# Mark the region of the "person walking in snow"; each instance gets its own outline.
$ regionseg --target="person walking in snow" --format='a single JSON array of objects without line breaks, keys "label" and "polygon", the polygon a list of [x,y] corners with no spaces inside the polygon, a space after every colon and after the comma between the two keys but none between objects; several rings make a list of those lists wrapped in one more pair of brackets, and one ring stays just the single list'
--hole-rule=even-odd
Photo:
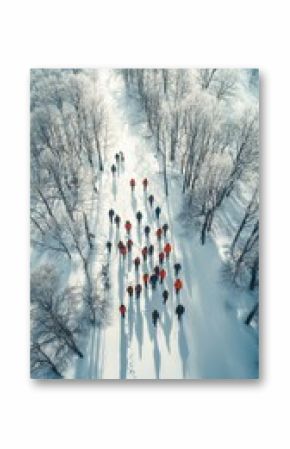
[{"label": "person walking in snow", "polygon": [[169,294],[167,290],[164,290],[162,294],[163,298],[163,304],[167,304],[166,303],[168,299]]},{"label": "person walking in snow", "polygon": [[132,226],[129,220],[127,220],[125,224],[125,228],[128,234],[130,234],[130,233]]},{"label": "person walking in snow", "polygon": [[178,317],[179,322],[180,321],[183,314],[185,312],[185,308],[182,304],[178,304],[176,308],[176,313]]},{"label": "person walking in snow", "polygon": [[123,247],[125,246],[123,242],[120,240],[118,244],[119,245],[117,245],[119,250]]},{"label": "person walking in snow", "polygon": [[111,166],[111,170],[113,177],[115,175],[116,171],[116,166],[114,164]]},{"label": "person walking in snow", "polygon": [[147,256],[148,250],[147,246],[146,246],[142,248],[142,251],[143,261],[146,261],[147,260]]},{"label": "person walking in snow", "polygon": [[152,257],[154,253],[154,245],[150,244],[148,248],[148,254]]},{"label": "person walking in snow", "polygon": [[146,191],[148,186],[148,179],[146,178],[144,178],[142,182],[144,189],[144,191]]},{"label": "person walking in snow", "polygon": [[164,237],[166,237],[168,229],[169,228],[167,223],[165,223],[162,227],[164,235]]},{"label": "person walking in snow", "polygon": [[138,220],[138,225],[140,225],[142,219],[142,215],[141,211],[138,211],[136,214],[137,222]]},{"label": "person walking in snow", "polygon": [[174,286],[176,293],[176,295],[178,295],[183,286],[183,283],[182,282],[178,277],[175,281]]},{"label": "person walking in snow", "polygon": [[156,327],[158,319],[160,318],[159,312],[156,310],[155,309],[152,313],[152,319],[154,327]]},{"label": "person walking in snow", "polygon": [[177,277],[179,273],[181,270],[181,264],[177,262],[177,263],[174,264],[175,277]]},{"label": "person walking in snow", "polygon": [[119,215],[115,215],[115,217],[114,221],[116,225],[117,229],[118,227],[119,229],[120,223],[121,220]]},{"label": "person walking in snow", "polygon": [[136,298],[140,298],[141,293],[142,289],[142,288],[141,284],[137,284],[135,287],[135,290]]},{"label": "person walking in snow", "polygon": [[143,276],[143,280],[145,287],[146,289],[148,285],[149,276],[148,273],[144,273]]},{"label": "person walking in snow", "polygon": [[155,214],[158,221],[160,216],[161,210],[161,209],[158,205],[155,210]]},{"label": "person walking in snow", "polygon": [[162,231],[161,227],[160,229],[159,227],[156,232],[156,235],[159,242],[161,241]]},{"label": "person walking in snow", "polygon": [[122,318],[125,318],[126,310],[126,308],[124,304],[121,304],[119,308],[120,313]]},{"label": "person walking in snow", "polygon": [[134,189],[136,184],[135,179],[132,178],[130,181],[131,192],[132,190],[132,193]]},{"label": "person walking in snow", "polygon": [[109,255],[111,252],[112,243],[109,241],[107,241],[106,245]]},{"label": "person walking in snow", "polygon": [[160,265],[162,265],[164,260],[164,253],[162,252],[160,252],[158,258],[159,256],[159,261]]},{"label": "person walking in snow", "polygon": [[138,271],[138,270],[140,263],[140,259],[141,258],[137,257],[134,259],[134,263],[136,271]]},{"label": "person walking in snow", "polygon": [[163,282],[166,276],[166,272],[165,269],[162,268],[159,273],[160,280],[160,284],[163,284]]},{"label": "person walking in snow", "polygon": [[169,258],[170,253],[172,249],[171,245],[169,244],[171,243],[166,243],[164,247],[164,251],[167,259],[168,258]]},{"label": "person walking in snow", "polygon": [[160,270],[159,266],[155,266],[154,269],[154,271],[157,277],[159,276]]},{"label": "person walking in snow", "polygon": [[132,286],[131,285],[127,287],[127,291],[130,298],[134,295],[133,294],[134,290]]},{"label": "person walking in snow", "polygon": [[124,162],[125,161],[124,154],[121,150],[119,153],[121,162]]},{"label": "person walking in snow", "polygon": [[133,245],[133,242],[130,238],[127,242],[127,246],[128,252],[132,252],[131,251]]},{"label": "person walking in snow", "polygon": [[113,222],[113,218],[115,213],[113,209],[110,209],[108,213],[109,214],[109,218],[111,223]]},{"label": "person walking in snow", "polygon": [[120,249],[120,253],[123,257],[124,260],[127,252],[127,250],[126,246],[123,245]]},{"label": "person walking in snow", "polygon": [[115,159],[117,164],[117,166],[120,160],[120,156],[117,152],[115,155]]},{"label": "person walking in snow", "polygon": [[146,238],[148,238],[151,230],[150,227],[151,226],[146,225],[144,229],[144,231]]},{"label": "person walking in snow", "polygon": [[158,279],[157,275],[155,274],[157,273],[155,273],[151,275],[150,278],[150,283],[152,287],[153,290],[157,289],[156,288],[157,283]]},{"label": "person walking in snow", "polygon": [[150,204],[151,208],[152,208],[154,200],[154,196],[151,194],[148,198],[148,200]]}]

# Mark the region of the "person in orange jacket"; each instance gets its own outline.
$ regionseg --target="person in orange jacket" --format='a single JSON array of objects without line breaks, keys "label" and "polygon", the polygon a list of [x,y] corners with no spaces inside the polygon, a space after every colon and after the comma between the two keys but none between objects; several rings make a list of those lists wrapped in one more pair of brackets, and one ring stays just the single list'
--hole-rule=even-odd
[{"label": "person in orange jacket", "polygon": [[142,251],[143,260],[146,261],[147,259],[147,257],[148,249],[146,245],[144,248],[143,246],[141,253]]},{"label": "person in orange jacket", "polygon": [[138,257],[137,256],[134,260],[135,269],[138,270],[140,263],[140,258]]},{"label": "person in orange jacket", "polygon": [[165,251],[166,258],[168,258],[172,249],[171,245],[169,244],[171,243],[166,243],[166,245],[164,247],[164,253]]},{"label": "person in orange jacket", "polygon": [[175,281],[174,285],[177,296],[178,295],[180,290],[182,289],[183,285],[182,281],[181,281],[178,277]]},{"label": "person in orange jacket", "polygon": [[143,280],[145,287],[146,289],[148,285],[149,275],[148,273],[144,273],[143,276]]},{"label": "person in orange jacket", "polygon": [[160,281],[161,285],[162,284],[166,276],[166,271],[162,268],[159,273]]},{"label": "person in orange jacket", "polygon": [[157,238],[160,242],[162,234],[162,229],[160,228],[158,228],[156,232],[156,233]]},{"label": "person in orange jacket", "polygon": [[130,234],[130,233],[132,226],[130,222],[130,221],[127,220],[125,224],[125,228],[128,234]]},{"label": "person in orange jacket", "polygon": [[123,257],[125,260],[125,255],[126,257],[127,250],[126,246],[122,246],[120,249],[120,253]]},{"label": "person in orange jacket", "polygon": [[133,245],[133,242],[130,238],[127,242],[128,253],[129,251],[130,253]]},{"label": "person in orange jacket", "polygon": [[146,191],[147,189],[148,183],[148,179],[146,178],[144,178],[142,183],[143,183],[144,190]]},{"label": "person in orange jacket", "polygon": [[135,187],[136,184],[135,179],[132,178],[130,181],[131,190],[133,191]]},{"label": "person in orange jacket", "polygon": [[121,314],[122,318],[125,318],[126,308],[124,304],[121,304],[119,308],[119,310]]},{"label": "person in orange jacket", "polygon": [[159,261],[160,265],[162,265],[164,260],[164,253],[162,252],[160,252],[158,258],[159,256]]}]

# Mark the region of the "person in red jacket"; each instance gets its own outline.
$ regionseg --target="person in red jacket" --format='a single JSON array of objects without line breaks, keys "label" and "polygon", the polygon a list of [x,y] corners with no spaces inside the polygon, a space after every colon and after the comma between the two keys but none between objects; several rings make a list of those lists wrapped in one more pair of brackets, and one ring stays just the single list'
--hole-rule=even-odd
[{"label": "person in red jacket", "polygon": [[138,257],[137,256],[134,260],[135,269],[138,270],[140,263],[140,258]]},{"label": "person in red jacket", "polygon": [[122,318],[125,318],[126,308],[124,304],[121,304],[119,308],[119,310],[121,314]]},{"label": "person in red jacket", "polygon": [[144,190],[146,191],[147,189],[148,183],[148,179],[146,178],[144,178],[142,183],[143,183]]},{"label": "person in red jacket", "polygon": [[156,233],[157,238],[160,242],[162,234],[162,229],[160,228],[158,228],[156,232]]},{"label": "person in red jacket", "polygon": [[166,243],[166,245],[164,247],[164,253],[165,251],[166,258],[168,258],[172,249],[171,245],[169,244],[171,243]]},{"label": "person in red jacket", "polygon": [[126,246],[122,246],[120,249],[120,253],[123,257],[124,260],[127,252],[127,250]]},{"label": "person in red jacket", "polygon": [[160,281],[161,285],[162,284],[166,276],[166,271],[162,268],[159,273]]},{"label": "person in red jacket", "polygon": [[129,251],[130,253],[133,245],[133,242],[130,238],[127,242],[128,253]]},{"label": "person in red jacket", "polygon": [[124,245],[124,243],[120,240],[118,244],[118,246],[117,244],[119,251]]},{"label": "person in red jacket", "polygon": [[148,285],[149,275],[148,273],[144,273],[143,276],[143,280],[145,287],[146,289]]},{"label": "person in red jacket", "polygon": [[135,290],[136,298],[140,298],[140,293],[141,295],[142,288],[141,284],[137,284],[135,287]]},{"label": "person in red jacket", "polygon": [[127,220],[125,224],[125,228],[128,234],[130,234],[130,233],[132,226],[130,222],[130,221]]},{"label": "person in red jacket", "polygon": [[162,265],[164,260],[164,253],[162,252],[160,252],[158,258],[159,256],[159,261],[160,265]]},{"label": "person in red jacket", "polygon": [[182,282],[178,277],[175,281],[174,285],[176,293],[177,296],[179,293],[179,292],[183,286],[183,283]]},{"label": "person in red jacket", "polygon": [[127,291],[129,295],[129,297],[132,297],[133,293],[133,291],[134,291],[132,286],[128,286],[127,289]]},{"label": "person in red jacket", "polygon": [[147,246],[146,246],[142,248],[142,252],[143,260],[146,261],[147,259],[147,255],[148,251]]},{"label": "person in red jacket", "polygon": [[130,181],[131,190],[133,191],[135,187],[136,183],[135,184],[135,179],[132,178]]}]

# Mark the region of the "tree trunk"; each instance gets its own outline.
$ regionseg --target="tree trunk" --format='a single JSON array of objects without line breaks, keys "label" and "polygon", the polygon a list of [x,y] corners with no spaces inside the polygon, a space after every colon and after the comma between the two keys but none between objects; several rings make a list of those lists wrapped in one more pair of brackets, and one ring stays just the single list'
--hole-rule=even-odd
[{"label": "tree trunk", "polygon": [[255,260],[253,265],[251,269],[251,279],[249,287],[250,290],[254,290],[254,289],[256,285],[257,278],[259,267],[259,255],[258,255]]},{"label": "tree trunk", "polygon": [[44,358],[48,364],[51,368],[52,370],[58,377],[63,378],[63,376],[59,371],[56,366],[53,362],[42,349],[40,345],[41,344],[37,344],[36,346],[38,350]]},{"label": "tree trunk", "polygon": [[257,312],[259,307],[259,303],[257,302],[250,313],[249,314],[244,322],[247,325],[249,325],[251,322],[253,318]]},{"label": "tree trunk", "polygon": [[205,216],[205,218],[202,226],[201,235],[201,241],[202,245],[204,245],[206,241],[206,236],[208,225],[210,218],[211,211],[208,211]]}]

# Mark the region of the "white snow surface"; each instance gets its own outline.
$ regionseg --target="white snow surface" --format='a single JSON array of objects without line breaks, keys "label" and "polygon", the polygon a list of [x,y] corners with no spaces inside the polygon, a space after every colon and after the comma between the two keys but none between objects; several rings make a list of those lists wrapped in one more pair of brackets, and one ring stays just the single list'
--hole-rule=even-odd
[{"label": "white snow surface", "polygon": [[[256,332],[239,320],[236,311],[239,303],[249,310],[254,299],[247,293],[225,284],[222,278],[222,250],[219,246],[220,234],[216,240],[209,238],[206,244],[202,247],[198,232],[191,226],[186,227],[180,221],[182,206],[181,182],[176,170],[169,170],[169,198],[165,196],[161,167],[142,111],[134,98],[128,96],[121,75],[112,70],[101,70],[101,76],[110,114],[110,140],[106,155],[105,168],[100,185],[100,198],[95,233],[98,238],[98,253],[95,270],[109,257],[111,287],[108,297],[110,305],[110,323],[104,327],[93,329],[84,345],[85,358],[77,361],[66,377],[93,379],[209,379],[258,378],[258,340]],[[157,265],[158,244],[155,237],[157,222],[146,197],[151,193],[155,196],[154,205],[162,208],[160,223],[169,223],[168,239],[174,248],[166,267],[167,274],[165,285],[169,292],[169,300],[163,306],[160,285],[153,295],[150,287],[146,295],[143,289],[140,299],[129,299],[126,289],[129,284],[135,285],[138,278],[131,260],[141,254],[141,249],[146,243],[143,228],[148,223],[151,228],[151,240],[155,247],[155,265]],[[177,301],[173,287],[174,280],[173,265],[176,260],[182,264],[181,277],[184,283],[179,300],[185,307],[185,314],[179,324],[175,312]],[[119,240],[127,241],[124,224],[127,219],[133,223],[131,237],[134,243],[131,258],[121,261],[116,245]],[[125,162],[113,180],[110,169],[115,153],[124,151]],[[112,207],[121,218],[120,233],[116,232],[115,226],[109,224],[108,211]],[[151,315],[154,309],[158,310],[161,318],[155,330]],[[143,221],[139,232],[135,216],[138,210],[142,211]],[[128,309],[125,319],[120,318],[119,305],[123,302]],[[140,280],[142,285],[142,275],[144,271],[153,272],[148,260],[149,268],[141,261]],[[113,244],[112,253],[108,256],[105,247],[106,240],[111,240]],[[142,183],[144,176],[149,179],[148,194],[144,194]],[[132,177],[136,179],[136,191],[131,195],[129,182]]]}]

